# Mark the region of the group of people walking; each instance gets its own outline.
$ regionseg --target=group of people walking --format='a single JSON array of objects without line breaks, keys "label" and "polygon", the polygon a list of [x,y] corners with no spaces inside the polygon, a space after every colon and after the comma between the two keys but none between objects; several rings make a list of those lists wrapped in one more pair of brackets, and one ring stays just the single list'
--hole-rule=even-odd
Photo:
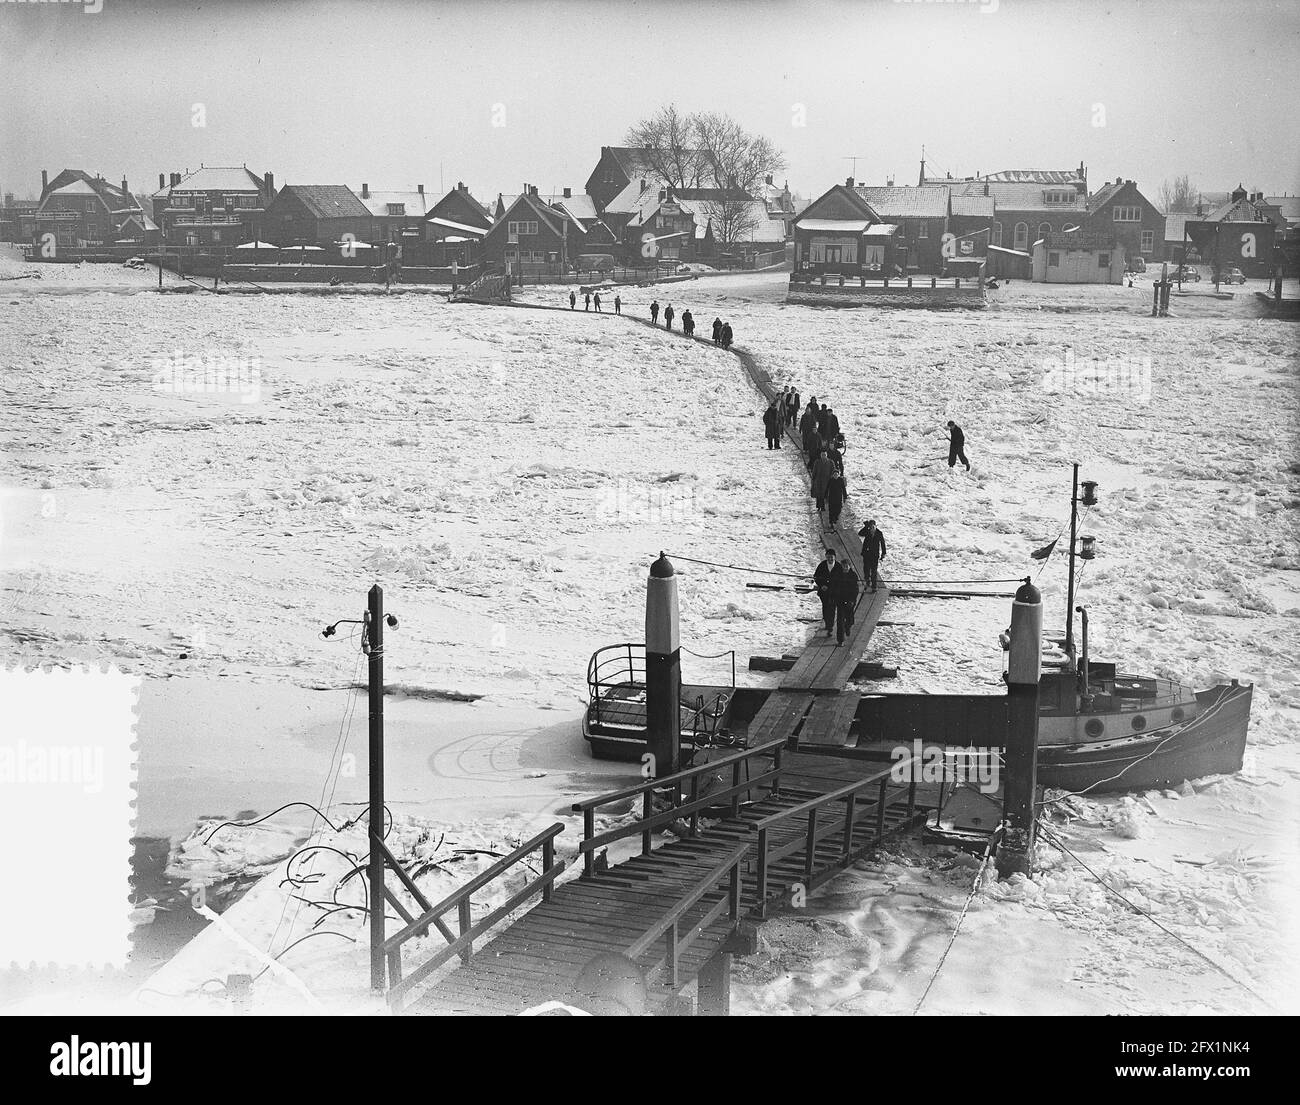
[{"label": "group of people walking", "polygon": [[[596,312],[603,313],[601,296],[599,292],[584,291],[585,300],[584,305],[584,311],[592,311],[593,305]],[[616,294],[613,301],[615,314],[620,316],[622,303],[620,295]],[[576,309],[577,296],[575,292],[571,291],[569,297],[570,310]]]},{"label": "group of people walking", "polygon": [[[716,316],[712,326],[713,345],[730,350],[733,340],[733,331],[731,325]],[[656,298],[651,304],[649,310],[652,324],[658,325],[661,314],[666,329],[672,330],[674,319],[679,317],[670,302],[662,310]],[[691,311],[687,309],[680,313],[680,321],[683,334],[689,338],[693,338],[696,330],[696,321]],[[584,291],[584,310],[603,313],[601,296],[599,292]],[[621,315],[622,300],[620,295],[616,294],[613,301],[615,315]],[[571,310],[576,310],[577,300],[577,291],[569,291],[569,305]]]}]

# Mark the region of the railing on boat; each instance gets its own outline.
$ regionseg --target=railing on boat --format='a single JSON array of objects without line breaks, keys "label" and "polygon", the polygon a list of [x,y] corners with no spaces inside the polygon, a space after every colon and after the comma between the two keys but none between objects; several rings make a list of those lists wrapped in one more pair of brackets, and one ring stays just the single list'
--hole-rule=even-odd
[{"label": "railing on boat", "polygon": [[[602,706],[617,701],[616,692],[644,688],[646,683],[645,644],[624,642],[603,647],[592,654],[588,665],[587,680],[589,692],[588,720],[597,725],[619,719],[602,718]],[[694,702],[680,702],[681,709],[691,711],[682,718],[681,733],[691,738],[707,737],[711,740],[717,736],[718,727],[731,698],[731,694],[719,693],[708,699],[702,694],[697,695]],[[731,693],[735,691],[735,651],[729,651],[701,657],[705,659],[717,659],[729,656],[731,663]]]}]

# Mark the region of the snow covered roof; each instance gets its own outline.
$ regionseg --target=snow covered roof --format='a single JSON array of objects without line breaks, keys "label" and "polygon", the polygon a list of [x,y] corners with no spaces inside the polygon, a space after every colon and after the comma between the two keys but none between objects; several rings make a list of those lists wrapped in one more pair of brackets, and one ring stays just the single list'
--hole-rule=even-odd
[{"label": "snow covered roof", "polygon": [[423,217],[429,214],[436,202],[431,194],[418,191],[370,191],[368,195],[364,195],[358,190],[354,190],[358,199],[373,216],[386,217],[390,215],[389,204],[403,204],[405,217]]},{"label": "snow covered roof", "polygon": [[941,185],[924,185],[920,186],[857,186],[855,190],[882,218],[917,217],[943,217],[947,214],[948,202],[948,189]]},{"label": "snow covered roof", "polygon": [[154,197],[163,198],[175,192],[217,191],[233,193],[242,192],[259,192],[262,186],[262,180],[245,167],[212,167],[203,166],[183,177],[177,185],[165,187],[153,193]]},{"label": "snow covered roof", "polygon": [[959,194],[953,194],[951,202],[953,216],[980,217],[993,217],[995,213],[995,199],[991,196]]},{"label": "snow covered roof", "polygon": [[870,225],[869,220],[825,219],[817,219],[800,219],[795,222],[795,229],[813,232],[832,232],[852,234],[859,234],[865,232]]},{"label": "snow covered roof", "polygon": [[879,223],[868,228],[864,233],[864,237],[886,237],[895,234],[898,229],[897,224]]},{"label": "snow covered roof", "polygon": [[281,197],[287,194],[297,197],[311,214],[318,218],[349,217],[368,217],[368,209],[349,187],[342,185],[285,185],[280,191]]},{"label": "snow covered roof", "polygon": [[486,229],[471,226],[435,216],[428,219],[428,224],[455,231],[460,234],[472,236],[477,239],[488,233]]},{"label": "snow covered roof", "polygon": [[1282,216],[1287,222],[1295,222],[1300,221],[1300,196],[1274,196],[1265,198],[1265,202],[1279,208]]},{"label": "snow covered roof", "polygon": [[84,180],[75,180],[64,186],[51,190],[50,195],[97,195],[96,190]]}]

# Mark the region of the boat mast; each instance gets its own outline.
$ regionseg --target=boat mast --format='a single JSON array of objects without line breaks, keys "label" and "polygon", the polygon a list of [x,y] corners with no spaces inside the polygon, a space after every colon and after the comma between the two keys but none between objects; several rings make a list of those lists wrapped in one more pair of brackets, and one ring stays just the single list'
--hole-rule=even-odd
[{"label": "boat mast", "polygon": [[1068,566],[1067,612],[1065,650],[1073,667],[1075,662],[1073,624],[1075,580],[1075,569],[1079,462],[1073,462],[1073,482],[1071,499],[1070,538]]}]

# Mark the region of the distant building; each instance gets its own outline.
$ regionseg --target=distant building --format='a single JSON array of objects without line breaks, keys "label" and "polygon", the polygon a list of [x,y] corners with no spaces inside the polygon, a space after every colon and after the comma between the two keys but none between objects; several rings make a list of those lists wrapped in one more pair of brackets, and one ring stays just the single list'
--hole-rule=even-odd
[{"label": "distant building", "polygon": [[857,278],[894,275],[907,255],[907,246],[900,241],[896,244],[898,226],[884,222],[855,187],[851,176],[844,185],[836,185],[808,205],[794,221],[795,273],[815,275],[831,275]]},{"label": "distant building", "polygon": [[649,187],[662,187],[672,183],[688,187],[695,187],[712,181],[712,174],[706,171],[706,157],[702,151],[695,149],[679,150],[675,158],[682,168],[681,179],[676,181],[665,180],[655,166],[655,158],[649,150],[631,147],[602,146],[600,159],[585,184],[586,192],[593,200],[597,213],[603,215],[610,202],[634,182],[645,178]]},{"label": "distant building", "polygon": [[1195,249],[1202,263],[1210,265],[1216,272],[1239,267],[1247,277],[1268,278],[1283,261],[1283,250],[1274,251],[1286,234],[1280,210],[1266,201],[1261,192],[1249,193],[1240,183],[1227,202],[1201,216],[1188,216],[1183,223],[1185,237]]},{"label": "distant building", "polygon": [[530,186],[527,191],[516,196],[484,236],[481,245],[483,259],[489,262],[509,266],[512,272],[540,271],[542,267],[567,269],[583,250],[584,234],[580,224],[565,209],[549,205],[540,198],[536,186]]},{"label": "distant building", "polygon": [[41,197],[33,210],[21,216],[16,213],[14,219],[15,232],[27,231],[23,240],[44,243],[51,234],[56,247],[82,247],[112,245],[122,240],[143,242],[146,236],[145,215],[124,179],[119,187],[98,176],[76,169],[65,169],[51,181],[43,170]]},{"label": "distant building", "polygon": [[425,221],[432,212],[435,202],[425,191],[421,183],[414,191],[392,190],[372,191],[367,183],[363,183],[356,195],[369,211],[374,225],[373,235],[377,243],[397,242],[400,246],[403,242],[423,239]]},{"label": "distant building", "polygon": [[471,195],[467,186],[459,180],[455,187],[433,206],[424,224],[425,241],[435,244],[429,258],[434,265],[471,265],[479,260],[481,242],[493,225],[494,218],[487,208]]},{"label": "distant building", "polygon": [[924,160],[921,164],[920,184],[944,184],[954,196],[982,196],[994,199],[995,213],[990,230],[990,244],[1027,253],[1035,241],[1048,235],[1082,227],[1087,218],[1087,169],[1082,163],[1076,170],[1015,169],[963,178],[927,176]]},{"label": "distant building", "polygon": [[169,175],[159,174],[159,189],[151,197],[154,209],[153,216],[167,244],[197,247],[228,247],[259,239],[263,231],[262,220],[275,195],[274,177],[269,171],[261,178],[245,167],[202,167],[198,170],[185,174],[174,172]]},{"label": "distant building", "polygon": [[1165,260],[1165,216],[1140,191],[1134,181],[1117,177],[1115,181],[1106,183],[1087,200],[1087,215],[1083,228],[1105,235],[1110,234],[1124,246],[1127,261],[1140,256],[1148,263]]},{"label": "distant building", "polygon": [[909,273],[942,274],[944,267],[944,235],[948,233],[949,189],[942,185],[890,186],[857,186],[856,190],[882,222],[896,226],[894,262]]},{"label": "distant building", "polygon": [[1032,279],[1036,282],[1059,283],[1095,283],[1122,284],[1126,265],[1125,249],[1112,234],[1080,230],[1066,233],[1052,232],[1035,242],[1032,252]]},{"label": "distant building", "polygon": [[329,247],[346,240],[344,235],[350,235],[352,241],[371,244],[374,228],[371,212],[347,185],[286,185],[281,188],[265,212],[261,233],[262,239],[278,246],[311,244]]},{"label": "distant building", "polygon": [[35,213],[40,204],[40,200],[17,200],[12,193],[6,193],[0,211],[0,241],[13,243],[33,241],[35,228]]}]

